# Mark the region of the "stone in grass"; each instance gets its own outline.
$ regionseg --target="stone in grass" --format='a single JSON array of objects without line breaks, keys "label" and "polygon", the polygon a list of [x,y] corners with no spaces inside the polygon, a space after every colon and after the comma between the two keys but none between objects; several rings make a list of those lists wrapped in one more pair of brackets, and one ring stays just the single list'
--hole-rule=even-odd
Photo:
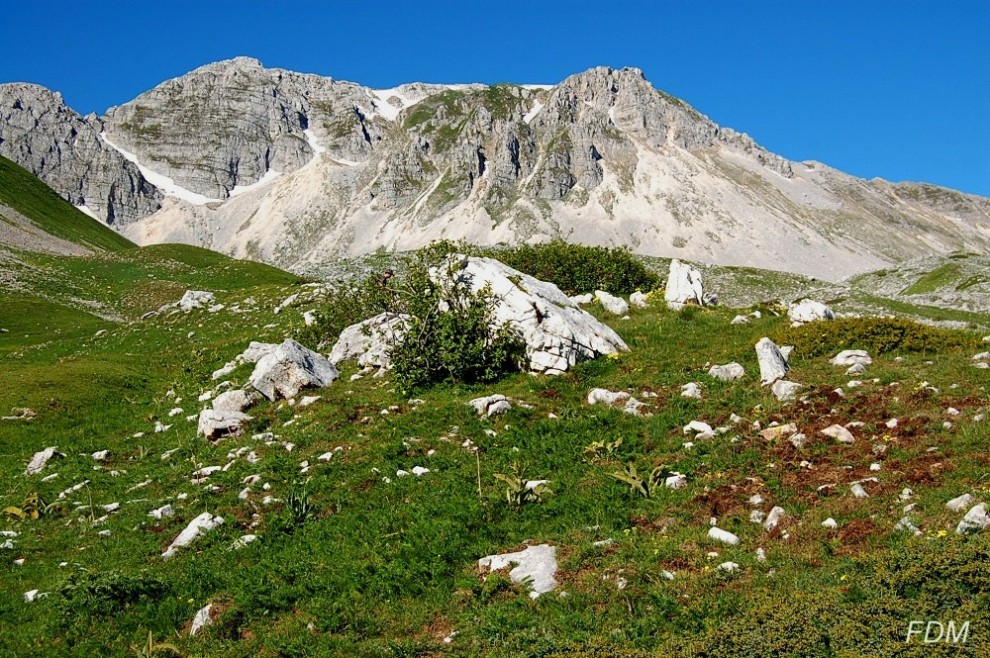
[{"label": "stone in grass", "polygon": [[203,308],[213,304],[215,300],[214,294],[210,292],[204,291],[187,290],[176,305],[182,311],[187,313],[195,309]]},{"label": "stone in grass", "polygon": [[778,380],[771,385],[771,390],[775,397],[780,401],[793,401],[796,397],[797,393],[804,385],[794,382],[782,380]]},{"label": "stone in grass", "polygon": [[713,428],[708,424],[701,421],[693,420],[682,428],[683,435],[689,435],[694,433],[696,438],[701,440],[714,438],[715,434]]},{"label": "stone in grass", "polygon": [[740,539],[734,534],[725,530],[715,527],[711,527],[707,535],[710,539],[731,545],[737,545],[740,543]]},{"label": "stone in grass", "polygon": [[760,368],[761,382],[762,385],[769,385],[776,381],[785,377],[790,368],[779,348],[773,341],[766,337],[760,339],[755,347]]},{"label": "stone in grass", "polygon": [[624,411],[632,415],[641,415],[640,408],[646,405],[635,398],[631,397],[629,393],[622,391],[615,392],[600,388],[595,388],[590,391],[587,397],[588,404],[604,404],[608,406],[614,406],[619,403],[624,403]]},{"label": "stone in grass", "polygon": [[967,493],[950,500],[946,503],[946,507],[950,510],[955,512],[959,512],[963,510],[972,503],[974,498],[971,494]]},{"label": "stone in grass", "polygon": [[835,316],[832,310],[826,305],[822,303],[808,299],[804,299],[798,302],[790,304],[788,311],[788,317],[792,323],[801,324],[811,322],[818,320],[833,320]]},{"label": "stone in grass", "polygon": [[776,528],[786,515],[786,512],[782,507],[776,506],[771,509],[763,523],[763,526],[768,532]]},{"label": "stone in grass", "polygon": [[691,266],[674,258],[670,263],[665,295],[665,300],[668,307],[672,310],[681,310],[686,304],[704,305],[704,297],[702,277],[699,271]]},{"label": "stone in grass", "polygon": [[521,551],[498,555],[491,555],[481,558],[478,563],[479,567],[493,572],[512,566],[509,575],[512,582],[517,583],[527,582],[531,588],[529,596],[534,599],[545,593],[554,590],[558,585],[555,576],[558,567],[556,559],[556,547],[544,544],[534,546],[530,546]]},{"label": "stone in grass", "polygon": [[580,308],[553,284],[536,279],[493,259],[451,254],[444,265],[430,270],[430,278],[441,285],[457,284],[476,293],[488,285],[495,300],[492,323],[495,327],[506,324],[520,336],[526,345],[526,353],[530,371],[553,375],[561,374],[580,361],[595,358],[602,355],[628,351],[628,347],[615,331]]},{"label": "stone in grass", "polygon": [[866,350],[843,350],[830,360],[831,365],[844,366],[861,365],[866,366],[872,364],[872,359]]},{"label": "stone in grass", "polygon": [[339,377],[338,371],[326,358],[291,339],[287,339],[272,351],[258,361],[249,381],[250,385],[271,401],[280,397],[294,398],[303,387],[326,387]]},{"label": "stone in grass", "polygon": [[957,534],[970,534],[980,532],[990,526],[990,516],[987,512],[986,505],[981,503],[971,508],[957,526],[956,531]]},{"label": "stone in grass", "polygon": [[759,433],[760,437],[767,441],[771,441],[793,434],[797,432],[797,426],[793,423],[788,423],[786,424],[772,426],[762,430]]},{"label": "stone in grass", "polygon": [[389,355],[393,346],[400,342],[408,331],[411,319],[409,315],[385,312],[348,327],[343,330],[328,356],[329,361],[336,365],[342,361],[356,359],[359,366],[381,368],[387,371],[391,366]]},{"label": "stone in grass", "polygon": [[238,389],[225,392],[216,397],[213,401],[212,406],[214,410],[222,412],[242,412],[254,404],[258,398],[257,394]]},{"label": "stone in grass", "polygon": [[648,295],[637,290],[630,295],[629,300],[630,305],[639,308],[646,308],[649,306],[648,299]]},{"label": "stone in grass", "polygon": [[189,637],[197,635],[202,628],[213,625],[211,615],[212,604],[208,604],[196,612],[189,631]]},{"label": "stone in grass", "polygon": [[468,404],[473,407],[478,415],[488,417],[504,413],[511,409],[511,404],[506,396],[499,394],[495,394],[489,396],[473,399]]},{"label": "stone in grass", "polygon": [[827,428],[821,430],[821,434],[832,438],[841,443],[852,443],[856,440],[849,430],[842,426],[837,424],[835,424]]},{"label": "stone in grass", "polygon": [[604,308],[611,314],[621,316],[627,314],[629,310],[629,306],[627,302],[620,297],[614,296],[607,292],[600,290],[595,290],[595,297]]},{"label": "stone in grass", "polygon": [[240,434],[242,424],[253,418],[239,411],[219,411],[212,409],[204,409],[199,416],[197,432],[209,440],[214,441],[227,436],[234,436]]},{"label": "stone in grass", "polygon": [[709,369],[708,374],[713,377],[722,381],[732,381],[740,379],[745,376],[745,370],[739,363],[733,362],[723,365],[716,365]]},{"label": "stone in grass", "polygon": [[51,458],[62,458],[66,455],[57,451],[57,447],[49,447],[41,451],[35,453],[26,468],[25,475],[32,475],[41,472]]},{"label": "stone in grass", "polygon": [[908,532],[916,536],[922,535],[922,532],[913,523],[909,517],[903,517],[894,527],[895,530]]},{"label": "stone in grass", "polygon": [[219,516],[214,516],[208,512],[204,512],[192,520],[187,526],[173,541],[168,548],[162,555],[162,559],[168,559],[174,556],[177,549],[187,546],[201,535],[218,527],[224,523],[224,519]]},{"label": "stone in grass", "polygon": [[696,399],[701,399],[702,393],[699,383],[692,382],[681,386],[681,397]]}]

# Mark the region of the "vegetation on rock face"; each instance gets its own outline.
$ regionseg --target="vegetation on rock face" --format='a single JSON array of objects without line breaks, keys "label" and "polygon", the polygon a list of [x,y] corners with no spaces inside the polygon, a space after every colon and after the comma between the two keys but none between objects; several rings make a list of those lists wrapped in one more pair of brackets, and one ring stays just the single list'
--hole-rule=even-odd
[{"label": "vegetation on rock face", "polygon": [[814,322],[781,330],[776,336],[776,343],[794,345],[796,354],[804,358],[833,354],[845,349],[864,349],[873,354],[884,354],[895,351],[928,353],[932,354],[969,347],[975,350],[979,344],[977,338],[964,333],[925,325],[907,319],[889,317],[885,318],[841,318],[827,322]]}]

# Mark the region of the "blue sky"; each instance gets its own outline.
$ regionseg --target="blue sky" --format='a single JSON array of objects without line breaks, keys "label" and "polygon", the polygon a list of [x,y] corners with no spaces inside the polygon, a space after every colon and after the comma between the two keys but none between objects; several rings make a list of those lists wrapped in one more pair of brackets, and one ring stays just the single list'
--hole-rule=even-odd
[{"label": "blue sky", "polygon": [[269,66],[316,73],[382,88],[409,81],[552,83],[596,65],[640,67],[655,86],[683,99],[719,123],[748,133],[764,146],[794,160],[815,159],[861,177],[927,181],[990,197],[990,3],[986,1],[834,0],[608,2],[492,1],[266,2],[215,0],[145,2],[141,0],[91,2],[3,0],[0,5],[4,38],[0,40],[0,80],[37,82],[62,93],[69,105],[83,114],[125,102],[163,80],[218,59],[250,54]]}]

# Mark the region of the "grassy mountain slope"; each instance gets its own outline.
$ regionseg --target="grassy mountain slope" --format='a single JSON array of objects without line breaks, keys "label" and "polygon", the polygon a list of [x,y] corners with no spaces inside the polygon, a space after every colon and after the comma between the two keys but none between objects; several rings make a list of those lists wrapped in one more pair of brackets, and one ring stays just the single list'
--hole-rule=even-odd
[{"label": "grassy mountain slope", "polygon": [[[972,368],[970,356],[984,347],[978,335],[958,331],[926,352],[879,353],[859,387],[823,357],[794,354],[792,379],[806,384],[807,403],[781,403],[759,385],[753,344],[763,335],[793,340],[785,319],[768,311],[748,325],[729,325],[734,310],[632,310],[629,321],[606,318],[632,348],[619,358],[590,362],[559,378],[518,375],[486,387],[443,386],[417,392],[421,405],[398,393],[386,378],[349,381],[351,364],[311,407],[262,402],[243,436],[212,444],[194,435],[200,395],[217,387],[209,375],[255,340],[276,341],[300,333],[312,290],[201,251],[147,252],[146,274],[84,285],[104,304],[132,317],[157,305],[176,282],[214,290],[224,310],[161,315],[132,323],[79,325],[67,315],[65,336],[40,344],[21,338],[21,324],[2,336],[0,410],[30,406],[36,419],[0,423],[0,507],[21,506],[34,492],[50,503],[76,484],[85,483],[39,520],[0,519],[0,529],[19,533],[0,561],[0,645],[8,655],[133,655],[148,636],[176,644],[187,655],[568,656],[934,655],[930,646],[904,644],[909,619],[969,619],[974,624],[965,652],[988,651],[990,581],[978,567],[990,556],[988,536],[957,537],[952,531],[963,514],[946,510],[945,501],[968,491],[985,500],[987,420],[989,371]],[[476,560],[530,543],[552,543],[559,551],[558,591],[533,600],[503,574],[481,578]],[[658,463],[687,475],[688,486],[643,499],[610,475],[630,463],[647,472]],[[548,479],[553,492],[541,503],[512,508],[495,473],[510,473],[515,462],[526,479]],[[226,522],[166,562],[159,555],[192,518],[207,510]],[[627,390],[646,403],[649,416],[636,417],[584,402],[591,387]],[[809,437],[803,448],[761,437],[754,423],[793,422]],[[505,416],[479,420],[466,401],[499,392],[517,401]],[[31,454],[53,444],[67,455],[33,477],[23,475]],[[707,376],[707,365],[732,360],[746,367],[746,379],[724,384]],[[730,429],[688,448],[682,427],[693,419]],[[818,433],[830,424],[860,421],[854,445],[837,444]],[[769,532],[749,519],[752,508],[767,511],[776,504],[788,511],[780,527]],[[740,546],[721,545],[706,538],[711,518],[741,538]],[[214,624],[189,639],[191,618],[208,602],[214,606]],[[702,383],[702,400],[681,398],[680,386],[693,380]],[[919,538],[894,526],[906,514],[922,529]],[[70,259],[71,276],[83,281],[97,273]],[[197,468],[228,465],[202,482],[191,481]],[[157,521],[147,515],[168,502],[176,515]],[[252,371],[246,364],[227,377],[239,387]],[[248,532],[261,538],[238,551],[229,546]],[[302,292],[298,302],[280,313],[272,311],[288,295]],[[850,483],[863,480],[869,498],[853,498]],[[396,477],[416,465],[431,469],[421,477]],[[49,594],[28,605],[22,595],[35,588]],[[90,453],[108,448],[108,461],[95,462]],[[23,315],[48,313],[24,301]],[[740,565],[733,573],[717,568],[728,560]],[[108,261],[129,273],[136,263]],[[592,445],[623,439],[616,449]],[[829,348],[857,347],[838,339]]]},{"label": "grassy mountain slope", "polygon": [[27,170],[6,158],[0,157],[0,203],[16,209],[49,234],[84,246],[116,252],[136,247],[124,237],[75,208]]}]

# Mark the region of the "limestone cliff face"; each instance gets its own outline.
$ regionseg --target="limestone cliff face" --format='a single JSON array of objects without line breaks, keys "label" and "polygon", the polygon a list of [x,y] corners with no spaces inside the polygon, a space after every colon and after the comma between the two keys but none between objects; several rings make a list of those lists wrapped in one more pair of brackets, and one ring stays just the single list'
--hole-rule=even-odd
[{"label": "limestone cliff face", "polygon": [[537,241],[558,237],[594,244],[624,245],[643,253],[735,265],[758,265],[834,279],[928,253],[990,250],[990,201],[931,186],[860,180],[815,162],[795,163],[762,148],[746,134],[723,128],[682,101],[654,88],[639,69],[592,68],[554,86],[409,84],[383,91],[319,76],[266,68],[254,59],[240,58],[209,65],[164,83],[101,117],[79,118],[52,92],[24,85],[0,85],[0,152],[33,170],[67,198],[116,223],[127,236],[139,242],[184,241],[285,266],[384,249],[412,249],[438,238],[466,239],[478,243]]},{"label": "limestone cliff face", "polygon": [[78,206],[85,205],[96,215],[111,224],[127,223],[151,214],[160,208],[161,194],[147,182],[137,168],[98,139],[102,128],[99,118],[91,117],[83,118],[66,106],[61,96],[37,85],[15,83],[0,85],[0,154],[16,162],[38,176],[70,202]]}]

